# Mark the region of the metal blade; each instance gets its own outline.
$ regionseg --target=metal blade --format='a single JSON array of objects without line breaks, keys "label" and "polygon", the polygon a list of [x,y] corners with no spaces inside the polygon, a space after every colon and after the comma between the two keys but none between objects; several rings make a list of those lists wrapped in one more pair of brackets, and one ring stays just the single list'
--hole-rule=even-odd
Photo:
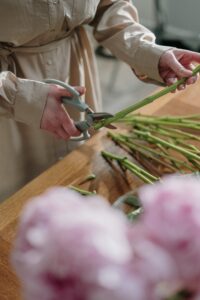
[{"label": "metal blade", "polygon": [[106,128],[113,129],[117,129],[117,127],[111,124],[109,124],[105,126]]},{"label": "metal blade", "polygon": [[96,113],[92,113],[92,117],[94,121],[97,121],[113,117],[113,115],[109,113],[103,112],[98,112]]},{"label": "metal blade", "polygon": [[[94,121],[99,121],[113,117],[113,115],[109,113],[105,112],[96,112],[98,113],[93,113],[91,114],[92,116],[93,121],[96,122]],[[113,126],[115,125],[109,124],[104,127],[111,129],[115,129],[118,127]]]}]

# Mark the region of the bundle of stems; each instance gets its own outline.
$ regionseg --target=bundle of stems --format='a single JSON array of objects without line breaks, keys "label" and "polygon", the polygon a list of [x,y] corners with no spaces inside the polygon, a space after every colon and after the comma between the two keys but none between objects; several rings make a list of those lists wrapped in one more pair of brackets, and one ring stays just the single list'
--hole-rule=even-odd
[{"label": "bundle of stems", "polygon": [[[132,126],[128,134],[108,132],[108,134],[112,139],[116,143],[128,151],[142,165],[154,176],[161,176],[166,173],[172,173],[177,172],[182,173],[195,172],[200,170],[200,150],[196,145],[200,140],[200,136],[198,135],[200,132],[200,115],[180,116],[165,116],[159,117],[153,116],[131,115],[119,121]],[[196,130],[192,133],[185,130],[188,129],[194,129]]]},{"label": "bundle of stems", "polygon": [[[167,94],[176,90],[178,86],[186,82],[187,78],[182,78],[172,85],[163,89],[156,93],[120,111],[110,118],[99,121],[93,127],[97,130],[112,123],[121,122],[132,125],[133,130],[128,134],[130,135],[109,133],[110,137],[117,143],[128,150],[149,172],[130,161],[125,157],[121,157],[108,152],[103,151],[102,154],[107,160],[111,161],[116,160],[122,169],[128,169],[146,183],[152,183],[165,173],[170,173],[178,171],[184,173],[189,171],[194,172],[198,171],[200,167],[200,161],[199,150],[195,145],[190,143],[191,140],[200,141],[198,135],[183,131],[184,128],[195,130],[200,130],[200,115],[172,117],[165,116],[160,118],[129,114],[136,110],[154,101]],[[200,72],[200,64],[193,71],[193,76]],[[178,156],[173,154],[176,152]]]},{"label": "bundle of stems", "polygon": [[[161,117],[150,116],[138,114],[130,114],[129,116],[125,116],[125,117],[117,121],[119,123],[124,123],[133,125],[136,124],[143,124],[148,125],[148,124],[157,126],[164,126],[166,125],[169,129],[169,126],[181,128],[186,129],[196,130],[200,130],[200,114],[189,115],[185,116],[159,116]],[[195,137],[198,141],[200,138]],[[189,135],[186,136],[189,137]]]},{"label": "bundle of stems", "polygon": [[159,180],[159,177],[154,176],[143,168],[142,169],[139,165],[132,162],[126,157],[117,155],[111,153],[106,151],[102,151],[101,153],[104,158],[108,161],[114,161],[118,162],[119,165],[124,172],[124,170],[128,170],[132,173],[138,177],[145,183],[153,184],[155,181]]},{"label": "bundle of stems", "polygon": [[[114,117],[109,118],[99,121],[94,125],[94,129],[98,130],[99,129],[106,126],[107,125],[117,122],[117,121],[122,119],[130,113],[150,103],[167,94],[176,90],[178,86],[184,83],[187,79],[188,78],[182,78],[172,85],[171,85],[152,95],[147,97],[144,99],[120,111],[113,116]],[[193,75],[195,75],[200,72],[200,65],[198,65],[193,71]]]}]

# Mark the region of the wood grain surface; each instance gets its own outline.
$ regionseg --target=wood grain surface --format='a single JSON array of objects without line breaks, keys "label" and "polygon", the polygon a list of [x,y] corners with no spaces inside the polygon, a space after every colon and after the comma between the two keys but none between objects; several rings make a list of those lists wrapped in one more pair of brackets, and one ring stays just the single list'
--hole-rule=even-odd
[{"label": "wood grain surface", "polygon": [[[100,151],[104,150],[116,153],[122,153],[123,150],[113,144],[106,136],[107,129],[103,129],[92,137],[91,139],[68,155],[61,161],[56,164],[25,186],[11,197],[0,204],[0,300],[21,300],[19,284],[14,274],[10,265],[10,254],[12,247],[12,243],[15,236],[17,225],[22,208],[31,198],[43,192],[49,187],[59,185],[63,186],[74,185],[91,191],[96,190],[97,193],[109,200],[112,204],[117,198],[131,189],[141,184],[140,180],[132,175],[123,176],[116,168],[112,168],[101,156]],[[186,115],[200,112],[200,80],[196,84],[189,87],[184,91],[164,96],[158,100],[140,110],[143,114],[166,115]],[[96,179],[83,184],[80,183],[91,173],[96,174]]]}]

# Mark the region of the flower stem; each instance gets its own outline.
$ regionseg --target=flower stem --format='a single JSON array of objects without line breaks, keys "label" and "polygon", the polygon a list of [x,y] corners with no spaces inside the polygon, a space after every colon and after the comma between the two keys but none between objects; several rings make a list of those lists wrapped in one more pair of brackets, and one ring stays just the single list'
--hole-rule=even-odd
[{"label": "flower stem", "polygon": [[195,129],[200,129],[200,122],[198,121],[188,120],[180,118],[182,117],[177,117],[172,119],[168,117],[164,118],[154,117],[148,116],[150,117],[144,116],[138,116],[132,115],[118,121],[121,122],[129,124],[139,124],[137,123],[156,125],[163,125],[181,127]]},{"label": "flower stem", "polygon": [[152,141],[154,141],[169,148],[171,148],[181,153],[186,156],[186,157],[191,159],[194,160],[200,161],[200,156],[196,155],[197,154],[190,152],[192,151],[187,150],[184,148],[173,144],[168,142],[167,141],[160,138],[154,136],[149,132],[145,132],[138,130],[135,129],[134,132],[140,136],[142,136],[144,137],[151,142]]},{"label": "flower stem", "polygon": [[168,159],[171,157],[166,155],[160,152],[159,153],[155,150],[154,150],[144,146],[146,145],[138,144],[136,143],[131,140],[130,142],[128,138],[127,140],[127,136],[123,135],[121,135],[111,134],[109,131],[109,136],[117,143],[118,143],[122,146],[124,145],[128,147],[129,149],[142,154],[144,156],[155,161],[160,164],[172,170],[172,171],[176,171],[176,169],[172,166],[166,162],[162,159],[159,159],[159,157],[163,157]]},{"label": "flower stem", "polygon": [[153,183],[153,182],[159,180],[159,178],[154,176],[148,172],[141,168],[135,164],[131,162],[125,157],[118,156],[111,153],[110,152],[102,151],[101,153],[104,158],[109,159],[117,161],[124,167],[129,170],[134,174],[144,181],[146,183],[154,184]]},{"label": "flower stem", "polygon": [[[187,79],[188,78],[182,78],[172,85],[168,87],[167,87],[162,90],[158,92],[153,95],[149,96],[141,101],[130,106],[124,109],[117,113],[112,117],[107,119],[102,120],[98,122],[94,125],[94,128],[97,130],[105,126],[115,122],[123,118],[128,114],[146,105],[167,94],[170,92],[175,91],[179,85],[184,83]],[[198,65],[193,71],[193,75],[198,74],[196,73],[200,72],[200,65]]]},{"label": "flower stem", "polygon": [[97,193],[94,191],[92,192],[82,189],[79,188],[74,186],[68,186],[68,188],[73,190],[81,194],[82,195],[86,196],[89,195],[93,195]]}]

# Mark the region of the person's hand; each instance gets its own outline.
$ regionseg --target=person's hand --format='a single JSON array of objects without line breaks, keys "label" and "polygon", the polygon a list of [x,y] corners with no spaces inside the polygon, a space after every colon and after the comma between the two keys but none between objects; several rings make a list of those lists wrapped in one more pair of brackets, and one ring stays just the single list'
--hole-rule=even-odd
[{"label": "person's hand", "polygon": [[[72,136],[76,136],[80,135],[80,131],[75,127],[73,120],[72,120],[64,107],[61,102],[61,97],[67,96],[71,96],[70,92],[69,92],[65,89],[59,86],[51,84],[43,114],[42,118],[41,119],[40,128],[44,130],[46,130],[52,133],[57,137],[66,140],[70,138]],[[85,88],[83,87],[77,87],[75,88],[80,94],[81,95],[85,93]]]},{"label": "person's hand", "polygon": [[178,88],[180,90],[184,89],[186,85],[192,84],[196,82],[197,78],[197,76],[192,76],[192,71],[195,67],[193,63],[200,63],[200,53],[194,52],[187,50],[178,49],[174,48],[169,50],[162,54],[162,55],[159,62],[159,67],[158,65],[160,75],[163,80],[168,86],[173,84],[174,83],[179,79],[185,77],[189,77],[184,84],[179,85]]}]

